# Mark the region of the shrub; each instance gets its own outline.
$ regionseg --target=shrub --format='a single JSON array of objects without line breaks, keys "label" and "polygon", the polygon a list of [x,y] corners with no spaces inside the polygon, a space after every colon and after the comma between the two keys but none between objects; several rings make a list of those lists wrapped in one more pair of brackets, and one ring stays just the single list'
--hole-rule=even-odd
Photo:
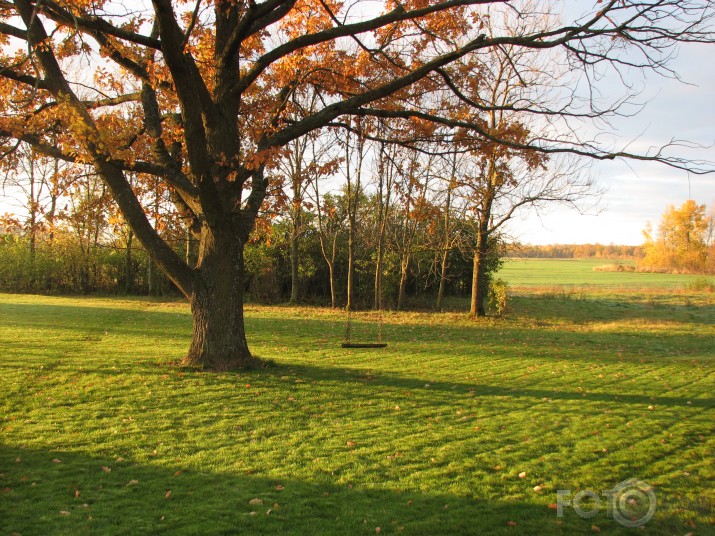
[{"label": "shrub", "polygon": [[636,267],[633,265],[625,265],[621,263],[613,263],[611,264],[601,265],[593,268],[593,271],[602,272],[632,272],[636,271]]},{"label": "shrub", "polygon": [[502,316],[507,312],[508,298],[508,283],[500,278],[497,278],[490,281],[488,292],[488,301],[490,309],[498,316]]},{"label": "shrub", "polygon": [[686,287],[690,290],[702,292],[707,292],[711,293],[715,292],[715,280],[704,277],[699,277],[689,283]]}]

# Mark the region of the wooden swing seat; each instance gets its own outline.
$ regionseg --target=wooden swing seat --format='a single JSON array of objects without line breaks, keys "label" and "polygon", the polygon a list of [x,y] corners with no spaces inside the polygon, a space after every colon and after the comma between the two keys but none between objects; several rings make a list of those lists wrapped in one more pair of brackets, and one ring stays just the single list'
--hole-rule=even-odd
[{"label": "wooden swing seat", "polygon": [[382,348],[387,347],[387,343],[362,343],[346,342],[341,344],[342,348]]}]

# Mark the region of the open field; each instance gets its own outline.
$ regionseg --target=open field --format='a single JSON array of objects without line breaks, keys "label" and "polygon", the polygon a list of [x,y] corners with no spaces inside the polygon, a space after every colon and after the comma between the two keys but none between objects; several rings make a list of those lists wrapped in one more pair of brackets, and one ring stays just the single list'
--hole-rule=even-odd
[{"label": "open field", "polygon": [[[557,517],[557,490],[591,490],[598,494],[634,477],[652,486],[658,506],[644,534],[713,534],[714,469],[715,297],[712,293],[653,293],[521,295],[513,300],[510,317],[470,322],[462,314],[392,313],[385,314],[386,350],[347,350],[338,347],[344,330],[344,315],[324,309],[251,306],[247,312],[250,344],[256,354],[274,360],[276,366],[246,374],[213,374],[171,366],[187,348],[191,320],[186,305],[134,299],[70,298],[0,295],[0,534],[416,534],[632,534],[607,514],[605,496],[593,518],[583,519],[568,507]],[[356,330],[374,330],[374,316],[359,314]]]},{"label": "open field", "polygon": [[552,286],[583,287],[590,289],[625,289],[629,290],[652,289],[660,290],[667,289],[686,289],[708,283],[715,286],[715,276],[708,276],[685,274],[669,274],[622,272],[605,272],[595,271],[594,268],[606,265],[619,264],[633,264],[628,260],[622,261],[606,259],[516,259],[508,260],[500,271],[498,275],[514,287],[548,287]]}]

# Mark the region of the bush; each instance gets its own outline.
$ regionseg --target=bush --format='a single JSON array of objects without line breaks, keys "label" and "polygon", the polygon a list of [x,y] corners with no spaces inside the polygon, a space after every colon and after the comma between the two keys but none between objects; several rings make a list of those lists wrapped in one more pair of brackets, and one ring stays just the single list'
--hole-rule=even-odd
[{"label": "bush", "polygon": [[711,293],[715,292],[715,280],[710,279],[703,277],[699,277],[689,283],[686,287],[690,290],[701,292],[707,292]]},{"label": "bush", "polygon": [[625,265],[621,263],[613,263],[611,264],[601,265],[593,268],[593,271],[600,272],[635,272],[637,268],[633,265]]},{"label": "bush", "polygon": [[488,292],[488,301],[490,309],[498,316],[502,316],[507,313],[508,297],[508,283],[500,278],[497,278],[490,281]]}]

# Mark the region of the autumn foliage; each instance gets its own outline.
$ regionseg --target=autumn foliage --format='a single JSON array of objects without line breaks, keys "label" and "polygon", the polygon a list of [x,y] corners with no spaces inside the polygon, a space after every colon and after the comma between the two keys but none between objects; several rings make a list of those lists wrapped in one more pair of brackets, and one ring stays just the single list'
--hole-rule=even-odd
[{"label": "autumn foliage", "polygon": [[650,224],[644,229],[645,242],[643,246],[644,258],[640,263],[643,269],[681,273],[715,273],[715,250],[715,214],[707,214],[705,205],[700,205],[691,199],[679,207],[669,205],[662,216],[655,234]]}]

